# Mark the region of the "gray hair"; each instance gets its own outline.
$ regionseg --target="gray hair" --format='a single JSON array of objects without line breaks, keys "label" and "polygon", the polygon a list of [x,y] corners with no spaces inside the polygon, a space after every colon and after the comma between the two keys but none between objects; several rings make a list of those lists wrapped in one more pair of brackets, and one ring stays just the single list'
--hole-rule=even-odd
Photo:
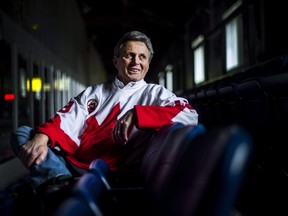
[{"label": "gray hair", "polygon": [[137,41],[144,42],[146,45],[148,49],[150,54],[149,60],[151,63],[152,58],[154,53],[152,45],[150,38],[143,33],[138,31],[131,31],[122,36],[122,37],[117,43],[114,48],[114,54],[117,58],[118,57],[120,56],[120,52],[123,44],[127,42],[128,41]]}]

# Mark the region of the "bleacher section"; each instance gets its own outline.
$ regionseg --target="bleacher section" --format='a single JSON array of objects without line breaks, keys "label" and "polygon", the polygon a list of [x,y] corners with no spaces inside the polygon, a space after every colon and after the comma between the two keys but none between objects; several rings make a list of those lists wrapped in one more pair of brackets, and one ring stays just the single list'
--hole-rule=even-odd
[{"label": "bleacher section", "polygon": [[[252,136],[255,145],[254,162],[252,168],[250,177],[247,183],[247,191],[248,196],[242,195],[251,200],[247,207],[250,210],[255,209],[255,215],[259,213],[260,208],[265,215],[272,215],[285,209],[285,204],[280,200],[287,200],[288,196],[287,184],[288,162],[288,60],[288,56],[282,56],[243,71],[200,87],[186,93],[190,103],[196,108],[200,115],[200,121],[208,129],[230,124],[237,124],[245,128]],[[281,199],[275,198],[283,196]]]}]

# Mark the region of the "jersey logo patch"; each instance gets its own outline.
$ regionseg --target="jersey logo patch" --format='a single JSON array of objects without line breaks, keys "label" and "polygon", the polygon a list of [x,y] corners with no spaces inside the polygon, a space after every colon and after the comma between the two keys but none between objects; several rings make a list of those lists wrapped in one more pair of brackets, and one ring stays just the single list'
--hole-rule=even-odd
[{"label": "jersey logo patch", "polygon": [[89,114],[93,112],[96,108],[98,104],[98,102],[94,99],[90,99],[87,104],[87,107]]}]

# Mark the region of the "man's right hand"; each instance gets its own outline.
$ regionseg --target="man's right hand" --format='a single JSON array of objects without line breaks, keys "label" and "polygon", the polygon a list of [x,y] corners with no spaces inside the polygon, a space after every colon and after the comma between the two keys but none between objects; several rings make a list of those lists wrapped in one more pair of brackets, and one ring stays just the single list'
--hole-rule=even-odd
[{"label": "man's right hand", "polygon": [[40,134],[36,134],[32,140],[30,140],[23,145],[20,150],[19,155],[20,160],[23,162],[24,166],[28,169],[32,168],[31,167],[34,163],[38,165],[39,164],[43,161],[44,161],[48,153],[48,143],[49,139],[47,135],[38,133]]}]

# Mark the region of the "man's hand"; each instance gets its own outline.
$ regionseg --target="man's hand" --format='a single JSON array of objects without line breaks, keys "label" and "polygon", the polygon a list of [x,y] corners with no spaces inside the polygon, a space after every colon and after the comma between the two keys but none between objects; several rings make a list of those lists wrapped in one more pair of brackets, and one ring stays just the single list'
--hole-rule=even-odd
[{"label": "man's hand", "polygon": [[113,130],[113,135],[116,142],[122,144],[126,144],[128,140],[128,132],[129,128],[135,124],[135,111],[136,110],[132,109],[128,111],[117,121]]},{"label": "man's hand", "polygon": [[49,139],[47,135],[43,134],[36,134],[34,138],[23,145],[20,150],[19,155],[20,160],[21,160],[27,169],[30,169],[31,165],[35,164],[34,163],[38,165],[39,164],[46,158],[48,151],[48,143]]}]

